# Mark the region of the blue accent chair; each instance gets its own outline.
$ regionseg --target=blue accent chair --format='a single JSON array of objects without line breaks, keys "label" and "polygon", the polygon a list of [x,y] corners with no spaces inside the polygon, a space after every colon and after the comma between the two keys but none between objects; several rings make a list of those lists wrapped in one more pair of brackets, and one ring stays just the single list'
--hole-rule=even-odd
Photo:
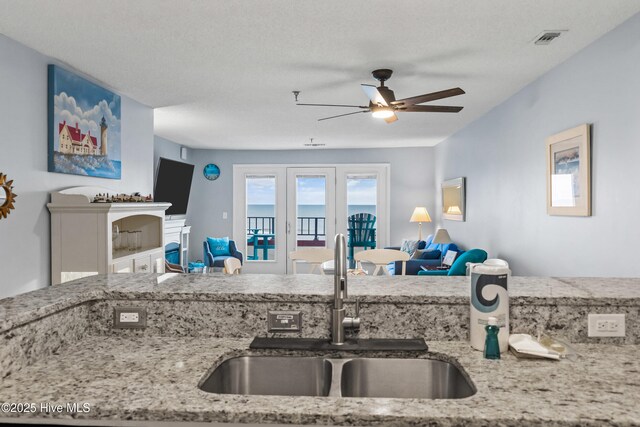
[{"label": "blue accent chair", "polygon": [[418,272],[418,275],[427,276],[466,276],[466,265],[468,262],[475,263],[483,263],[487,258],[487,252],[481,249],[472,249],[465,252],[456,259],[449,270],[434,270],[426,271],[422,270]]},{"label": "blue accent chair", "polygon": [[[422,271],[420,267],[423,266],[438,266],[442,264],[442,259],[448,250],[459,252],[461,251],[455,243],[441,244],[432,243],[433,235],[429,235],[424,242],[421,241],[418,245],[418,250],[435,251],[439,251],[440,255],[435,258],[430,257],[428,253],[424,255],[428,258],[418,259],[411,259],[406,262],[406,266],[405,275],[417,275],[419,271]],[[390,275],[394,275],[396,271],[401,273],[402,269],[402,261],[397,261],[393,263],[391,263],[387,266]],[[400,250],[400,247],[389,247],[389,249],[393,249]]]},{"label": "blue accent chair", "polygon": [[207,267],[219,267],[224,268],[224,260],[231,257],[238,258],[243,265],[243,256],[242,252],[238,250],[234,241],[229,239],[229,249],[230,255],[213,256],[210,250],[209,245],[207,240],[203,241],[204,256],[204,260]]}]

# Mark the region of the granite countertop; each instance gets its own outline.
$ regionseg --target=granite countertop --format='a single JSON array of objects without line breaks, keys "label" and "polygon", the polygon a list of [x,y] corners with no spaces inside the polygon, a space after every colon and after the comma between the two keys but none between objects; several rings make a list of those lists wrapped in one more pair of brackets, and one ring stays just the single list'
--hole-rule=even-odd
[{"label": "granite countertop", "polygon": [[[197,386],[207,371],[230,357],[247,354],[271,354],[275,352],[248,351],[248,339],[153,337],[119,337],[89,336],[58,353],[25,368],[4,379],[0,391],[0,402],[46,402],[63,405],[69,402],[90,403],[91,412],[74,414],[75,418],[124,420],[171,421],[214,421],[218,422],[418,426],[524,425],[547,426],[625,426],[640,425],[639,345],[575,345],[580,357],[574,361],[523,360],[506,353],[500,361],[484,360],[481,352],[471,350],[467,342],[430,342],[430,352],[418,356],[458,361],[477,387],[477,393],[469,398],[444,400],[220,395],[203,392]],[[22,417],[37,416],[69,417],[68,414],[23,414]]]},{"label": "granite countertop", "polygon": [[[333,280],[332,276],[312,275],[255,275],[247,274],[232,276],[185,274],[127,274],[94,276],[0,300],[0,333],[54,313],[93,300],[116,299],[162,299],[185,300],[238,301],[327,302],[333,298]],[[514,276],[509,279],[509,293],[512,304],[527,304],[534,299],[537,305],[549,304],[580,305],[588,301],[590,305],[606,305],[610,304],[640,306],[640,278],[566,278],[520,277]],[[451,304],[468,302],[469,288],[469,277],[382,276],[374,277],[349,277],[349,296],[362,297],[368,302]]]},{"label": "granite countertop", "polygon": [[[0,402],[25,402],[59,404],[87,402],[92,410],[87,413],[52,413],[20,414],[21,422],[30,416],[43,417],[159,421],[206,421],[252,423],[439,426],[471,425],[590,426],[623,426],[640,425],[639,345],[574,344],[581,357],[574,361],[523,360],[506,353],[501,361],[484,360],[481,353],[470,349],[468,342],[429,341],[430,352],[417,355],[459,363],[477,387],[477,393],[470,398],[445,400],[221,395],[203,392],[197,386],[207,372],[228,358],[248,354],[277,354],[296,355],[302,352],[254,351],[247,349],[250,339],[202,336],[170,336],[162,334],[125,335],[94,334],[87,328],[88,333],[73,335],[61,345],[51,345],[50,351],[32,359],[0,380]],[[332,277],[315,275],[280,276],[274,275],[136,275],[96,276],[0,300],[0,331],[9,341],[25,343],[14,347],[15,352],[45,351],[34,345],[36,337],[16,334],[17,328],[39,333],[37,342],[48,342],[44,333],[60,334],[56,326],[46,325],[49,315],[69,309],[84,308],[90,301],[121,300],[252,302],[330,302],[333,292]],[[635,313],[640,305],[640,279],[511,277],[509,281],[510,304],[565,305],[570,310],[579,310],[581,304],[624,306]],[[468,304],[468,277],[350,277],[350,297],[360,296],[368,303],[415,304]],[[307,355],[350,356],[346,354],[303,352]],[[0,417],[19,416],[14,413],[3,413]],[[377,352],[378,357],[391,357]]]}]

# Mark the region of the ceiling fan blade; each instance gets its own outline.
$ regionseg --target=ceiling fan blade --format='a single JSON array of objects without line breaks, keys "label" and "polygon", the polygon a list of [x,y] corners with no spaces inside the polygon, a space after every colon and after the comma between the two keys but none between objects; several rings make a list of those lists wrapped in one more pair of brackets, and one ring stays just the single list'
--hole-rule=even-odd
[{"label": "ceiling fan blade", "polygon": [[298,103],[295,105],[306,106],[311,106],[332,107],[345,107],[356,108],[367,109],[370,107],[366,106],[351,105],[337,104],[314,104],[302,103]]},{"label": "ceiling fan blade", "polygon": [[454,88],[446,90],[440,91],[407,98],[394,101],[391,104],[394,106],[406,106],[413,105],[436,100],[460,95],[466,93],[460,88]]},{"label": "ceiling fan blade", "polygon": [[361,84],[362,89],[373,104],[376,105],[388,106],[389,105],[382,95],[378,90],[376,86],[365,84]]},{"label": "ceiling fan blade", "polygon": [[386,123],[392,123],[398,120],[398,118],[396,114],[394,112],[394,115],[388,118],[386,118],[384,119]]},{"label": "ceiling fan blade", "polygon": [[357,111],[349,113],[338,115],[318,119],[318,121],[321,121],[336,118],[340,117],[347,116],[360,113],[366,113],[370,111],[371,110],[365,110],[361,111]]},{"label": "ceiling fan blade", "polygon": [[414,105],[404,108],[400,107],[397,111],[406,112],[431,112],[452,113],[456,113],[462,110],[464,107],[456,106],[450,106],[422,105]]}]

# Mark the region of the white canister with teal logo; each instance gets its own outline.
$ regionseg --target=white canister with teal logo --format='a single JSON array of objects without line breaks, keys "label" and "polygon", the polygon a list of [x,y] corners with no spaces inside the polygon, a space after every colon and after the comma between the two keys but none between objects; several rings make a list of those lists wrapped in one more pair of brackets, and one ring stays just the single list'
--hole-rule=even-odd
[{"label": "white canister with teal logo", "polygon": [[500,328],[498,339],[501,353],[508,350],[509,324],[509,302],[507,282],[511,273],[506,262],[492,262],[487,264],[469,264],[471,287],[470,337],[471,345],[474,349],[482,351],[484,347],[486,335],[485,327],[488,323],[488,317],[496,317]]}]

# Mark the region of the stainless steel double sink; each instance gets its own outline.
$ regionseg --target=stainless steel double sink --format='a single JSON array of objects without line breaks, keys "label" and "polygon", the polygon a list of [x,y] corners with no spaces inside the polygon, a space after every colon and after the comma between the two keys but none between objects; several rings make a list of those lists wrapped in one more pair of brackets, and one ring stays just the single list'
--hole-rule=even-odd
[{"label": "stainless steel double sink", "polygon": [[317,396],[399,398],[448,399],[464,398],[475,394],[475,388],[458,367],[448,362],[430,359],[368,358],[290,357],[278,356],[243,356],[226,360],[220,364],[200,386],[203,391],[214,393],[250,395]]}]

